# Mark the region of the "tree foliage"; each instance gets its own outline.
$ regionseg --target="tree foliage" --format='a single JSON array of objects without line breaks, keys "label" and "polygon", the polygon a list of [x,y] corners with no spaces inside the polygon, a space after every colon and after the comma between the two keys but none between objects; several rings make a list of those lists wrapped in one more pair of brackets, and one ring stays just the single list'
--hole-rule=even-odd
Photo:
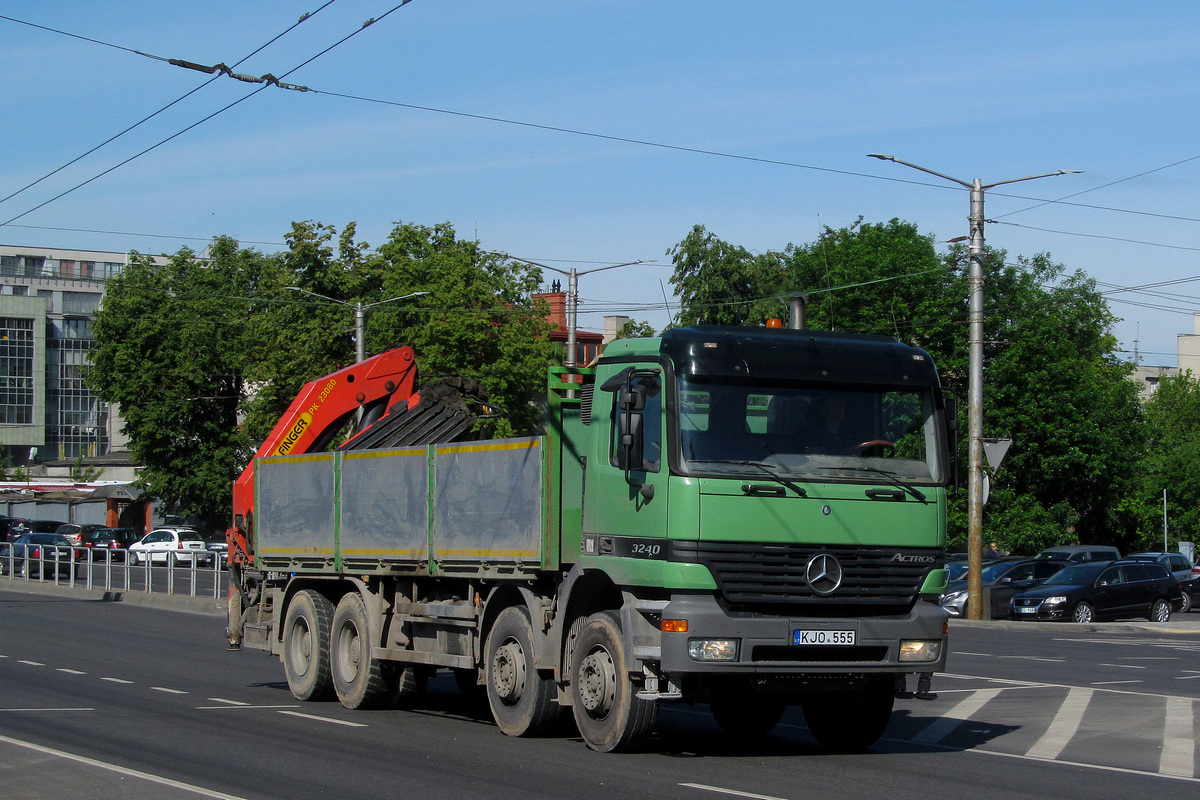
[{"label": "tree foliage", "polygon": [[[96,319],[89,383],[103,400],[119,404],[133,455],[142,468],[139,479],[148,494],[184,513],[203,516],[221,525],[229,516],[231,483],[304,383],[355,362],[354,303],[367,307],[367,356],[404,343],[415,348],[422,381],[455,374],[478,379],[508,416],[490,423],[496,436],[532,433],[538,422],[537,395],[543,392],[552,350],[545,308],[531,303],[541,273],[483,250],[477,242],[457,240],[452,226],[397,225],[379,250],[356,240],[353,224],[340,231],[314,222],[293,223],[285,252],[265,255],[227,238],[215,239],[206,258],[182,249],[163,267],[136,253],[125,273],[112,280]],[[422,296],[389,302],[419,291]]]},{"label": "tree foliage", "polygon": [[[985,252],[984,437],[1014,439],[1007,461],[993,477],[991,497],[985,509],[985,534],[1011,552],[1031,552],[1068,541],[1125,544],[1135,535],[1136,522],[1121,502],[1135,487],[1136,464],[1141,447],[1140,411],[1127,365],[1114,359],[1113,317],[1092,282],[1081,273],[1069,275],[1045,253],[1009,263],[1003,250]],[[771,317],[787,318],[787,299],[792,292],[807,293],[807,328],[886,334],[931,352],[944,384],[965,399],[968,387],[968,259],[961,245],[939,255],[932,236],[901,220],[867,225],[860,219],[845,229],[824,229],[816,241],[758,255],[722,241],[698,225],[672,251],[676,269],[672,281],[680,291],[685,325],[700,322],[759,324]],[[962,547],[965,540],[965,495],[961,492],[950,509],[950,546]],[[963,434],[958,454],[964,487],[967,442]],[[963,433],[966,429],[966,403],[962,403]]]},{"label": "tree foliage", "polygon": [[1200,380],[1188,370],[1179,375],[1163,378],[1145,408],[1146,450],[1138,495],[1130,504],[1140,535],[1135,545],[1142,549],[1157,549],[1162,546],[1163,492],[1166,491],[1169,541],[1196,541],[1200,534]]}]

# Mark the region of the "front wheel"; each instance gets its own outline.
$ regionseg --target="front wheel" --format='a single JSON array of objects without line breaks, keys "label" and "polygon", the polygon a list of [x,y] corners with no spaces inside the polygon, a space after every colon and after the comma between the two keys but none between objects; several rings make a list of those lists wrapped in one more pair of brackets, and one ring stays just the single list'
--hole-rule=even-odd
[{"label": "front wheel", "polygon": [[875,743],[882,735],[889,723],[894,703],[894,685],[891,680],[874,680],[861,690],[849,692],[828,692],[810,697],[802,702],[805,719],[811,733],[826,748],[840,752],[861,750]]},{"label": "front wheel", "polygon": [[332,628],[333,605],[326,597],[312,590],[302,590],[294,597],[286,612],[283,634],[283,649],[285,673],[289,687],[294,697],[301,700],[318,700],[327,698],[333,687],[330,663],[330,636]]},{"label": "front wheel", "polygon": [[1072,616],[1072,620],[1077,623],[1090,623],[1094,621],[1095,617],[1095,611],[1093,606],[1086,601],[1082,601],[1075,606]]},{"label": "front wheel", "polygon": [[617,613],[607,611],[592,615],[582,627],[575,643],[571,679],[573,714],[581,735],[590,748],[602,752],[626,751],[636,747],[652,732],[657,716],[657,702],[639,698],[626,667],[626,645]]},{"label": "front wheel", "polygon": [[1171,615],[1171,604],[1166,600],[1161,598],[1154,601],[1149,614],[1150,621],[1162,623],[1169,622]]},{"label": "front wheel", "polygon": [[488,635],[486,646],[486,693],[492,715],[502,732],[511,736],[535,736],[545,733],[558,718],[560,711],[557,701],[557,691],[552,679],[542,676],[536,668],[532,638],[532,625],[525,609],[513,606],[501,611]]}]

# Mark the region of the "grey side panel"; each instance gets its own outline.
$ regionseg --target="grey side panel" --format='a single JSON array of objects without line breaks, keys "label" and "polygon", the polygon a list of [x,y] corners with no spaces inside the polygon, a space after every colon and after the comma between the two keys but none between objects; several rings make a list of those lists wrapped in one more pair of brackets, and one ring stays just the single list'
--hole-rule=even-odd
[{"label": "grey side panel", "polygon": [[340,548],[344,560],[403,561],[425,561],[428,556],[428,455],[426,447],[395,450],[371,450],[344,454],[340,465],[342,497],[340,527]]},{"label": "grey side panel", "polygon": [[257,514],[256,524],[257,554],[267,558],[285,556],[333,556],[335,541],[335,490],[334,453],[325,454],[261,458],[256,461],[255,483]]},{"label": "grey side panel", "polygon": [[510,563],[536,564],[541,562],[543,544],[542,465],[543,438],[523,438],[435,446],[434,516],[434,559],[439,562]]}]

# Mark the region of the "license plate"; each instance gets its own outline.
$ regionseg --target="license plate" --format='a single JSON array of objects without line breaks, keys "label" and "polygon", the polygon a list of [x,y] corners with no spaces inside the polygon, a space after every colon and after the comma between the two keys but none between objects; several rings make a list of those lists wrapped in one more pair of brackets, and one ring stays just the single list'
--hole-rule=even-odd
[{"label": "license plate", "polygon": [[793,638],[794,645],[854,645],[856,640],[856,632],[852,630],[795,630]]},{"label": "license plate", "polygon": [[1022,614],[1033,613],[1037,611],[1036,607],[1015,607],[1015,611]]}]

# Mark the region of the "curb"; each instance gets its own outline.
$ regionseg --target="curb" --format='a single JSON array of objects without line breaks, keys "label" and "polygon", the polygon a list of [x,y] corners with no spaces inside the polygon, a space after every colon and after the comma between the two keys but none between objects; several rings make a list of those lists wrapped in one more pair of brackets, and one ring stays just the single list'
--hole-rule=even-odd
[{"label": "curb", "polygon": [[96,602],[115,602],[187,613],[223,616],[227,613],[224,599],[152,592],[92,589],[59,585],[55,583],[17,580],[0,578],[0,591],[67,597]]},{"label": "curb", "polygon": [[1108,622],[1081,623],[1057,621],[972,620],[952,617],[948,618],[952,629],[957,627],[980,628],[990,628],[1004,630],[1054,630],[1066,633],[1135,633],[1152,632],[1162,634],[1200,634],[1200,619],[1178,620],[1173,616],[1171,620],[1165,623],[1155,623],[1131,620]]}]

